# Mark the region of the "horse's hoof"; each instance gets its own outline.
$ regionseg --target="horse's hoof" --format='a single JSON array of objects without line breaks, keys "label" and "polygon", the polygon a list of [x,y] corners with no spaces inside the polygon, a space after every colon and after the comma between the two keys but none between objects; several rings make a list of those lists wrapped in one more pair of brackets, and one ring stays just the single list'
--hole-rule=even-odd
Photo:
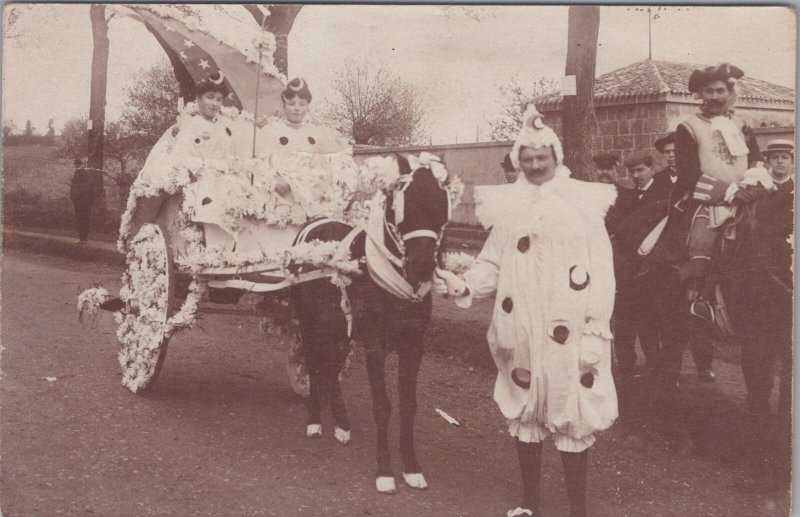
[{"label": "horse's hoof", "polygon": [[379,493],[388,494],[396,494],[396,485],[394,477],[386,476],[380,476],[376,478],[376,489]]},{"label": "horse's hoof", "polygon": [[405,473],[404,471],[403,476],[404,482],[410,487],[417,489],[427,489],[428,485],[424,477],[423,473]]},{"label": "horse's hoof", "polygon": [[334,439],[342,445],[348,445],[351,440],[351,431],[342,429],[336,426],[334,432]]},{"label": "horse's hoof", "polygon": [[311,438],[320,438],[322,435],[322,424],[308,424],[306,431],[306,437]]}]

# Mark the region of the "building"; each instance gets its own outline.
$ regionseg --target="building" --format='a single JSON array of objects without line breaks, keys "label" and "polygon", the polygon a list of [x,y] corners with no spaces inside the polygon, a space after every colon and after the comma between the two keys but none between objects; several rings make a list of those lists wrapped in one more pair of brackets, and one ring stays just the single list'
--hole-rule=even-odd
[{"label": "building", "polygon": [[[696,112],[699,102],[687,89],[688,79],[693,71],[706,65],[649,60],[640,61],[602,75],[596,79],[594,102],[599,131],[594,139],[593,146],[596,152],[615,152],[622,158],[631,151],[641,149],[653,149],[653,143],[667,132],[674,130],[681,119]],[[738,83],[737,115],[745,120],[751,128],[783,128],[782,135],[788,131],[784,128],[794,127],[795,92],[791,89],[764,81],[745,76]],[[560,134],[562,98],[560,94],[539,97],[534,101],[547,122]]]},{"label": "building", "polygon": [[[599,130],[594,140],[595,152],[616,152],[622,159],[629,152],[639,149],[653,149],[653,143],[668,131],[673,130],[681,119],[697,111],[698,102],[687,89],[688,79],[692,71],[704,65],[644,60],[597,77],[595,88],[595,107]],[[512,142],[481,143],[391,148],[358,147],[353,151],[357,161],[367,156],[397,152],[417,153],[427,151],[444,157],[448,168],[459,175],[467,186],[462,204],[453,214],[453,223],[468,225],[478,225],[474,212],[473,187],[477,185],[498,184],[504,182],[501,165],[504,155],[511,150]],[[765,148],[767,140],[778,138],[794,140],[794,91],[788,88],[745,76],[738,83],[739,96],[735,112],[752,127],[760,146]],[[534,101],[548,124],[561,134],[560,114],[562,99],[560,95],[548,95]],[[655,166],[659,169],[665,165],[659,154],[655,153],[659,160]]]}]

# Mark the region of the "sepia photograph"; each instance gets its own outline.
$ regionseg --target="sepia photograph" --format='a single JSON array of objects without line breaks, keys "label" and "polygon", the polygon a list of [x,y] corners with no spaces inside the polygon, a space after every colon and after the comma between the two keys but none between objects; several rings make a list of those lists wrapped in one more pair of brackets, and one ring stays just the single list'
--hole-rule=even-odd
[{"label": "sepia photograph", "polygon": [[7,3],[3,6],[2,77],[2,241],[0,278],[0,517],[63,515],[509,517],[783,517],[792,515],[796,61],[796,13],[793,6],[650,5]]}]

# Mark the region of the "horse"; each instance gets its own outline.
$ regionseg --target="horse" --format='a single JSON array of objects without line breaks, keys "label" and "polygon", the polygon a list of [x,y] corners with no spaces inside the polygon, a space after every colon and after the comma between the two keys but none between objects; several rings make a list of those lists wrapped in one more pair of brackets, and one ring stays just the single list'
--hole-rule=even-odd
[{"label": "horse", "polygon": [[[617,232],[626,245],[635,251],[662,218],[668,214],[666,225],[649,254],[643,258],[644,265],[641,274],[650,296],[654,297],[659,326],[668,330],[667,339],[663,335],[662,365],[665,393],[674,392],[684,349],[689,337],[691,325],[713,325],[719,336],[737,343],[742,350],[742,365],[747,391],[748,410],[758,418],[769,413],[769,398],[773,383],[775,358],[783,362],[778,409],[780,419],[790,423],[791,404],[792,264],[793,199],[790,187],[773,192],[763,190],[761,198],[749,204],[737,205],[737,217],[722,227],[713,258],[711,276],[697,287],[699,298],[709,302],[710,312],[698,311],[688,298],[686,288],[680,277],[680,267],[688,258],[687,241],[692,217],[698,206],[695,202],[673,191],[672,199],[650,205]],[[784,425],[788,430],[780,439],[788,444],[791,428]],[[673,425],[679,428],[678,419],[673,418]]]},{"label": "horse", "polygon": [[362,263],[363,273],[346,288],[347,297],[343,300],[339,289],[323,280],[297,285],[295,300],[310,383],[307,437],[321,436],[321,407],[327,397],[335,422],[335,439],[344,445],[350,441],[350,424],[339,384],[339,375],[348,352],[347,300],[353,307],[353,339],[363,344],[377,435],[377,462],[376,489],[382,493],[394,493],[396,489],[389,448],[388,425],[392,408],[386,389],[385,362],[388,352],[395,351],[399,358],[399,372],[400,452],[403,464],[403,480],[412,488],[423,489],[428,487],[414,450],[414,423],[417,406],[416,385],[423,352],[424,334],[432,312],[430,283],[438,258],[438,247],[449,216],[449,195],[427,166],[412,170],[405,158],[397,156],[401,177],[386,195],[384,202],[374,205],[366,230],[354,229],[345,223],[324,219],[310,223],[310,228],[301,231],[302,240],[342,241]]},{"label": "horse", "polygon": [[[777,479],[790,475],[791,441],[793,287],[792,261],[794,256],[791,241],[794,224],[794,198],[790,187],[781,189],[744,208],[735,228],[735,240],[721,240],[715,266],[719,288],[716,292],[717,304],[724,303],[733,337],[741,347],[742,367],[745,380],[748,409],[758,427],[754,453],[759,462],[774,465]],[[780,369],[780,382],[778,392],[777,423],[773,419],[770,408],[770,398],[773,386],[776,366]],[[772,451],[758,450],[772,447]],[[769,439],[773,432],[776,439]]]}]

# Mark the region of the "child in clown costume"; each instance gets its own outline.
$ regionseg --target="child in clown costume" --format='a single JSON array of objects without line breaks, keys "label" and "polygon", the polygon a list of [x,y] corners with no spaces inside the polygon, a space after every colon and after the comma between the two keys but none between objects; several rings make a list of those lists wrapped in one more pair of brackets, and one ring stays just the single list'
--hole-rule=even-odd
[{"label": "child in clown costume", "polygon": [[508,421],[510,434],[515,437],[524,488],[523,504],[507,513],[509,517],[538,515],[541,455],[541,442],[552,435],[563,462],[571,516],[586,516],[587,449],[595,442],[595,433],[608,428],[618,416],[616,393],[611,373],[610,321],[615,290],[611,245],[604,224],[605,213],[617,197],[613,186],[571,180],[569,170],[562,165],[563,151],[556,135],[532,105],[525,116],[525,123],[512,148],[511,159],[523,173],[514,184],[498,186],[495,192],[480,196],[476,213],[484,226],[493,228],[474,266],[461,277],[438,269],[434,287],[438,292],[450,294],[461,308],[470,307],[472,299],[496,295],[492,320],[487,337],[498,372],[493,398]]}]

